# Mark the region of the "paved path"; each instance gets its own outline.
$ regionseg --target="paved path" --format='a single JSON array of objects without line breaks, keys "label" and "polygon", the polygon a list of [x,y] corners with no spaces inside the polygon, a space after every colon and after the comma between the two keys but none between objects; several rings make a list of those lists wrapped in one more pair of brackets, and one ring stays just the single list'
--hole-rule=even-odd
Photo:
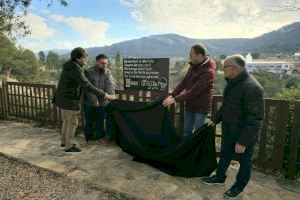
[{"label": "paved path", "polygon": [[[5,154],[28,162],[34,165],[66,175],[77,180],[83,180],[97,185],[98,187],[120,192],[139,199],[158,200],[205,200],[209,199],[216,200],[223,199],[222,193],[233,184],[237,166],[231,165],[229,172],[229,176],[225,186],[208,186],[201,183],[199,178],[183,178],[170,176],[160,171],[145,164],[131,161],[131,156],[122,151],[118,146],[107,146],[95,145],[90,148],[83,148],[82,153],[70,155],[66,155],[60,146],[58,130],[34,127],[28,124],[0,121],[0,152]],[[296,200],[300,199],[300,189],[299,185],[274,177],[254,172],[252,178],[240,199],[247,200],[277,200],[281,199],[292,200]],[[84,137],[79,135],[78,140],[80,145],[84,147]]]}]

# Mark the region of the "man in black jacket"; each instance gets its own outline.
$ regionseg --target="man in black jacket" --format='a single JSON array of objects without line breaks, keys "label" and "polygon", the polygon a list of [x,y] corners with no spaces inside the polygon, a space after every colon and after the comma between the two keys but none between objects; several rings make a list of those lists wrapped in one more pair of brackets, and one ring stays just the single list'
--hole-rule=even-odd
[{"label": "man in black jacket", "polygon": [[63,66],[63,68],[58,85],[53,101],[57,106],[61,108],[62,119],[61,140],[61,147],[66,147],[65,152],[69,153],[80,152],[81,150],[76,146],[76,142],[74,136],[76,128],[78,125],[78,118],[80,111],[80,104],[79,100],[81,95],[82,87],[87,90],[100,97],[101,98],[112,100],[116,98],[115,95],[110,95],[106,93],[102,90],[98,89],[92,85],[84,75],[84,72],[82,68],[87,62],[87,54],[86,50],[80,47],[74,48],[71,53],[71,59],[66,62]]},{"label": "man in black jacket", "polygon": [[221,154],[216,173],[216,175],[202,179],[202,182],[209,185],[223,185],[226,178],[226,172],[234,155],[235,155],[240,164],[240,168],[236,177],[236,181],[232,187],[224,193],[224,196],[228,198],[235,198],[243,191],[249,180],[251,172],[252,158],[254,151],[254,146],[259,136],[264,116],[264,104],[263,89],[254,77],[247,72],[245,68],[245,60],[243,56],[239,55],[233,55],[226,58],[223,65],[225,79],[227,80],[227,85],[222,96],[224,97],[222,106],[212,118],[211,125],[214,125],[222,121],[222,133]]}]

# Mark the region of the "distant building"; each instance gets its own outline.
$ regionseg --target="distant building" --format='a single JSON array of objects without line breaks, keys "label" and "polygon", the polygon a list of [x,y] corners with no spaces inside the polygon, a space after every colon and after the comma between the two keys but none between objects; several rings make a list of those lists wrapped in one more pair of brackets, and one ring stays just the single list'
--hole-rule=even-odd
[{"label": "distant building", "polygon": [[296,52],[294,55],[294,62],[293,65],[294,63],[293,69],[296,71],[300,71],[300,52]]},{"label": "distant building", "polygon": [[246,68],[250,73],[254,71],[260,70],[264,70],[273,73],[282,74],[286,74],[291,75],[293,70],[293,62],[285,61],[281,61],[263,60],[259,59],[255,60],[254,61],[250,53],[248,53],[246,57]]},{"label": "distant building", "polygon": [[294,55],[294,57],[295,61],[296,61],[300,62],[300,52],[296,52]]}]

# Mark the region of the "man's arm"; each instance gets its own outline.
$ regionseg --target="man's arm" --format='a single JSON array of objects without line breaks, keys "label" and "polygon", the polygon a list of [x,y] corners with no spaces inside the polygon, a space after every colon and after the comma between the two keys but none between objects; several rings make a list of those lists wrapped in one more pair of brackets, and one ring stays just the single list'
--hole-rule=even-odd
[{"label": "man's arm", "polygon": [[115,94],[115,90],[114,81],[113,77],[110,71],[111,70],[107,70],[107,75],[105,81],[105,91],[109,94]]},{"label": "man's arm", "polygon": [[184,93],[180,94],[176,96],[175,97],[176,102],[181,102],[185,101],[190,100],[196,97],[200,94],[206,89],[207,89],[208,85],[213,84],[214,78],[214,72],[210,71],[206,71],[208,72],[202,74],[194,84],[191,88]]},{"label": "man's arm", "polygon": [[105,93],[104,91],[97,88],[93,86],[90,82],[85,76],[83,70],[78,67],[75,68],[74,79],[78,81],[81,86],[88,91],[100,97],[101,98],[114,99],[116,98],[112,96]]},{"label": "man's arm", "polygon": [[243,104],[246,115],[245,123],[240,137],[237,141],[237,143],[241,145],[246,147],[249,145],[254,143],[258,136],[260,130],[262,126],[264,115],[264,102],[263,91],[261,87],[257,86],[248,89],[245,96],[245,100],[244,104]]},{"label": "man's arm", "polygon": [[221,121],[222,121],[222,118],[223,106],[221,106],[218,110],[215,115],[212,116],[211,120],[215,126],[217,124]]},{"label": "man's arm", "polygon": [[184,78],[176,87],[171,94],[171,95],[164,99],[163,104],[162,102],[163,106],[167,106],[171,105],[175,103],[175,97],[181,93],[185,88],[186,87],[187,77],[190,72],[190,69],[189,69]]},{"label": "man's arm", "polygon": [[171,96],[175,97],[176,96],[178,95],[185,89],[188,75],[190,73],[190,69],[189,69],[184,78],[175,88],[171,94]]}]

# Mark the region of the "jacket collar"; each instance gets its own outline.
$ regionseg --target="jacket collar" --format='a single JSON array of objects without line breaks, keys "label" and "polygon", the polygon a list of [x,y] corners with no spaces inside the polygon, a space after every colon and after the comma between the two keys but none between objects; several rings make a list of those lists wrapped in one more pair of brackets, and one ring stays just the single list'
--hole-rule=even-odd
[{"label": "jacket collar", "polygon": [[98,68],[95,64],[94,68],[97,72],[102,73],[106,73],[107,71],[106,67],[105,69],[102,69]]},{"label": "jacket collar", "polygon": [[80,67],[83,67],[83,65],[78,62],[76,61],[78,60],[73,59],[72,61]]},{"label": "jacket collar", "polygon": [[239,83],[244,80],[248,77],[249,77],[249,74],[245,68],[238,76],[232,79],[225,78],[226,82],[227,80],[227,85],[224,90],[223,96],[226,96],[228,93],[230,91]]},{"label": "jacket collar", "polygon": [[232,79],[227,79],[225,80],[229,83],[227,84],[234,84],[234,85],[245,79],[249,76],[249,74],[245,68],[241,73],[234,78]]},{"label": "jacket collar", "polygon": [[189,62],[190,66],[194,67],[198,67],[203,66],[209,62],[210,58],[209,56],[206,56],[206,59],[202,62],[198,64],[194,64],[191,62]]}]

